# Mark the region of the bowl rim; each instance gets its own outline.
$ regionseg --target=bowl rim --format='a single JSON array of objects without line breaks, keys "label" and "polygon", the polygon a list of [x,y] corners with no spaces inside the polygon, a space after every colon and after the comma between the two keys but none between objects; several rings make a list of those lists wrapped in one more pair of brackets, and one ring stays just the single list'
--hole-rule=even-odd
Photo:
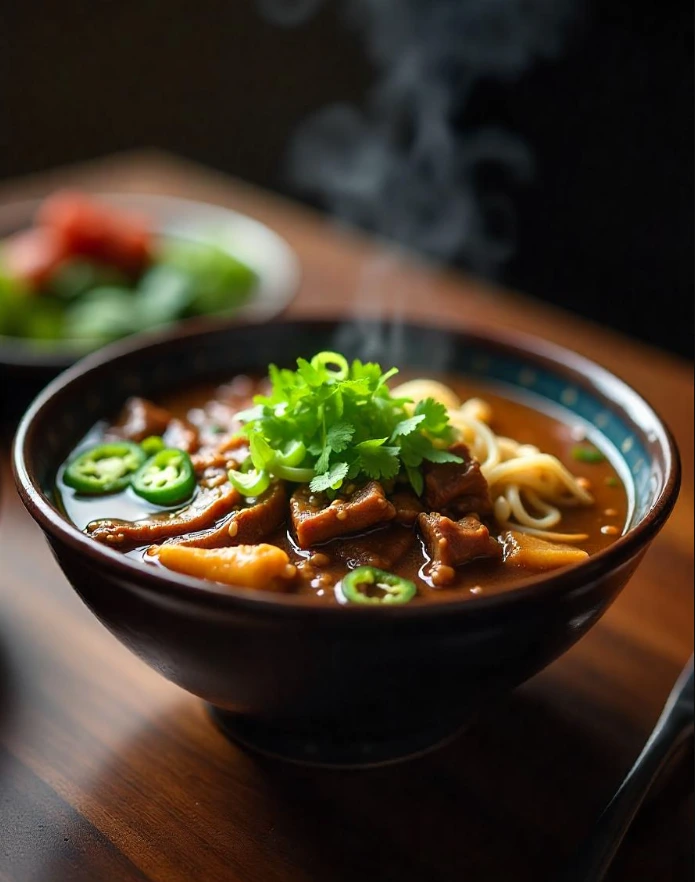
[{"label": "bowl rim", "polygon": [[[249,229],[254,228],[271,237],[285,253],[291,275],[287,286],[289,293],[275,315],[267,321],[278,319],[295,298],[301,282],[301,265],[296,251],[284,237],[274,229],[256,218],[228,206],[204,200],[142,191],[115,191],[99,189],[94,190],[68,186],[56,189],[75,190],[97,200],[124,202],[123,211],[138,214],[138,207],[128,204],[131,200],[182,212],[206,211],[241,220]],[[40,340],[28,345],[24,338],[0,334],[0,366],[30,371],[63,370],[106,347],[79,346],[79,341],[69,340],[48,341],[45,347]],[[4,215],[33,216],[36,211],[51,194],[43,195],[0,204],[0,220]],[[213,315],[176,320],[178,325],[189,324],[197,330],[205,329],[206,324],[212,328],[216,322],[237,320],[235,316]],[[113,342],[140,337],[139,332]],[[239,321],[244,321],[241,305]],[[25,227],[17,227],[17,232],[21,232]]]},{"label": "bowl rim", "polygon": [[91,539],[63,516],[51,503],[27,465],[35,436],[34,431],[45,407],[57,396],[68,395],[73,382],[116,360],[129,357],[140,351],[193,341],[202,336],[241,333],[250,329],[262,329],[270,325],[287,327],[313,326],[327,331],[350,319],[338,313],[332,317],[286,319],[280,316],[269,322],[240,322],[216,328],[180,327],[121,339],[83,358],[51,381],[29,406],[17,427],[12,448],[12,472],[21,501],[49,539],[59,540],[95,567],[102,567],[163,599],[223,610],[245,610],[249,612],[350,621],[383,622],[386,614],[388,620],[438,618],[456,613],[483,613],[547,598],[548,594],[564,595],[589,588],[596,579],[620,567],[647,549],[670,515],[679,495],[681,476],[680,452],[670,429],[655,409],[629,384],[595,362],[563,346],[525,332],[502,330],[477,321],[453,328],[421,320],[405,322],[408,326],[475,340],[533,360],[537,364],[548,366],[605,399],[626,409],[629,403],[650,420],[650,444],[662,455],[664,480],[654,505],[633,526],[611,544],[580,563],[520,580],[511,591],[421,604],[387,607],[315,603],[310,597],[224,585],[147,566]]}]

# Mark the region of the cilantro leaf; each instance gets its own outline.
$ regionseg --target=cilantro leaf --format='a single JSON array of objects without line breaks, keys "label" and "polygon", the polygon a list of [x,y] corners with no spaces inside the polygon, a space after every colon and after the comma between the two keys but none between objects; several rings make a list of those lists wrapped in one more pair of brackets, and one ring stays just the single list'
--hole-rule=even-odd
[{"label": "cilantro leaf", "polygon": [[418,427],[426,418],[424,414],[420,414],[398,422],[391,435],[391,440],[394,441],[397,437],[409,435],[417,429]]},{"label": "cilantro leaf", "polygon": [[349,424],[345,422],[338,422],[328,428],[326,436],[326,445],[333,451],[337,453],[341,452],[347,448],[356,431],[355,426]]},{"label": "cilantro leaf", "polygon": [[329,471],[313,478],[309,485],[312,492],[324,492],[331,489],[338,489],[344,479],[348,473],[349,467],[346,462],[340,462],[333,465]]},{"label": "cilantro leaf", "polygon": [[387,438],[367,440],[356,445],[355,450],[359,456],[361,471],[371,478],[376,479],[382,478],[387,479],[396,476],[400,470],[399,456],[400,447],[384,446]]},{"label": "cilantro leaf", "polygon": [[447,450],[431,447],[433,448],[423,454],[423,459],[433,463],[462,463],[463,459]]},{"label": "cilantro leaf", "polygon": [[326,446],[322,450],[314,466],[316,475],[321,475],[329,470],[330,457],[332,452],[330,447]]},{"label": "cilantro leaf", "polygon": [[423,435],[418,433],[413,433],[400,440],[401,458],[404,464],[411,467],[418,467],[422,462],[428,452],[434,449],[433,445],[430,439]]},{"label": "cilantro leaf", "polygon": [[317,474],[322,474],[328,470],[330,459],[332,453],[339,453],[343,451],[348,447],[355,432],[355,427],[345,422],[338,422],[329,427],[326,434],[325,444],[315,465],[315,470]]},{"label": "cilantro leaf", "polygon": [[297,361],[298,368],[297,373],[306,383],[310,387],[319,388],[324,381],[323,372],[321,370],[317,370],[312,364],[304,359],[300,358]]},{"label": "cilantro leaf", "polygon": [[418,402],[414,411],[415,415],[422,415],[424,419],[421,424],[422,430],[437,438],[449,428],[448,414],[445,405],[430,398]]},{"label": "cilantro leaf", "polygon": [[411,466],[406,466],[406,473],[413,489],[417,496],[422,496],[424,489],[424,479],[421,471]]}]

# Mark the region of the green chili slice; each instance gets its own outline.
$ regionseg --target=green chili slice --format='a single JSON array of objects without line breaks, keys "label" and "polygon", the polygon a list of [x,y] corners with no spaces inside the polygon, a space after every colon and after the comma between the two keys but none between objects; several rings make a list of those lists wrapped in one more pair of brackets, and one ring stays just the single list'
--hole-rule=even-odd
[{"label": "green chili slice", "polygon": [[140,445],[147,456],[151,456],[166,448],[166,444],[161,436],[153,435],[146,438],[140,442]]},{"label": "green chili slice", "polygon": [[101,495],[119,492],[127,487],[133,474],[140,468],[146,459],[146,454],[139,445],[128,441],[120,441],[99,444],[89,448],[68,463],[63,476],[64,483],[80,493],[92,495]]},{"label": "green chili slice", "polygon": [[306,448],[303,442],[298,440],[293,440],[280,451],[275,452],[273,459],[273,463],[277,465],[289,467],[297,467],[302,463],[306,455]]},{"label": "green chili slice", "polygon": [[345,357],[339,353],[331,351],[322,351],[313,357],[311,361],[311,366],[318,370],[322,368],[326,369],[332,378],[341,381],[347,379],[349,372],[349,365]]},{"label": "green chili slice", "polygon": [[295,483],[308,483],[314,478],[315,474],[314,469],[308,468],[297,468],[291,467],[281,464],[273,464],[273,474],[277,477]]},{"label": "green chili slice", "polygon": [[348,602],[362,604],[406,604],[416,596],[417,590],[415,584],[394,574],[369,566],[363,566],[351,571],[342,579],[341,586],[343,595]]},{"label": "green chili slice", "polygon": [[196,484],[194,469],[189,455],[184,451],[174,448],[166,448],[156,453],[147,460],[133,476],[132,481],[133,491],[147,501],[160,506],[172,506],[188,500],[193,494]]},{"label": "green chili slice", "polygon": [[228,478],[233,487],[238,490],[241,495],[248,497],[257,497],[266,491],[270,484],[270,477],[268,473],[262,470],[251,470],[248,472],[244,472],[232,469],[228,471]]}]

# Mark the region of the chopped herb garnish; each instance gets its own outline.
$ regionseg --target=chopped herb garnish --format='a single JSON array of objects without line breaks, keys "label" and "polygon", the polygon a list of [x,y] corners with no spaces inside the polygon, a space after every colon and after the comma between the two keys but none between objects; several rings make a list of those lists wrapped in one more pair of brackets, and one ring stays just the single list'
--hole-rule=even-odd
[{"label": "chopped herb garnish", "polygon": [[572,450],[572,455],[574,459],[580,462],[591,464],[597,464],[606,461],[606,456],[597,448],[592,445],[584,444],[576,445]]},{"label": "chopped herb garnish", "polygon": [[420,468],[423,462],[462,462],[447,450],[454,436],[446,408],[431,398],[414,405],[409,399],[392,397],[386,382],[397,373],[396,368],[383,373],[381,365],[354,360],[351,364],[339,353],[321,352],[310,361],[298,358],[295,371],[270,366],[271,392],[266,396],[255,396],[254,407],[236,416],[244,423],[243,433],[249,439],[250,459],[242,465],[243,477],[237,472],[232,480],[239,491],[246,494],[263,484],[265,478],[282,478],[310,484],[312,491],[333,494],[347,481],[362,479],[388,480],[403,473],[419,495],[424,484]]},{"label": "chopped herb garnish", "polygon": [[605,479],[606,485],[612,488],[617,488],[621,486],[620,482],[618,478],[614,476],[610,476]]}]

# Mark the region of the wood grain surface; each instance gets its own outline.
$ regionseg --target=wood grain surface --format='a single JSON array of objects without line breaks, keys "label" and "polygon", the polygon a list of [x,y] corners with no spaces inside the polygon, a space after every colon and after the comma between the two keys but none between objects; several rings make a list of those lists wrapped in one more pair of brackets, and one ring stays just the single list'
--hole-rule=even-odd
[{"label": "wood grain surface", "polygon": [[[627,380],[655,405],[677,436],[684,462],[684,484],[678,507],[631,582],[600,623],[564,657],[506,699],[457,742],[430,756],[396,767],[352,774],[288,767],[260,760],[227,742],[210,723],[200,702],[162,679],[122,647],[86,610],[58,570],[40,532],[22,508],[11,484],[6,441],[0,459],[0,882],[263,882],[516,882],[552,880],[635,758],[693,644],[693,381],[691,365],[530,299],[398,255],[384,246],[335,227],[314,213],[230,179],[165,155],[131,154],[0,186],[0,202],[42,194],[67,183],[98,190],[165,192],[226,204],[270,224],[297,250],[305,272],[292,315],[387,312],[455,324],[470,319],[531,331],[592,357]],[[693,877],[692,759],[688,755],[643,809],[623,846],[609,878],[639,882],[685,882]]]}]

